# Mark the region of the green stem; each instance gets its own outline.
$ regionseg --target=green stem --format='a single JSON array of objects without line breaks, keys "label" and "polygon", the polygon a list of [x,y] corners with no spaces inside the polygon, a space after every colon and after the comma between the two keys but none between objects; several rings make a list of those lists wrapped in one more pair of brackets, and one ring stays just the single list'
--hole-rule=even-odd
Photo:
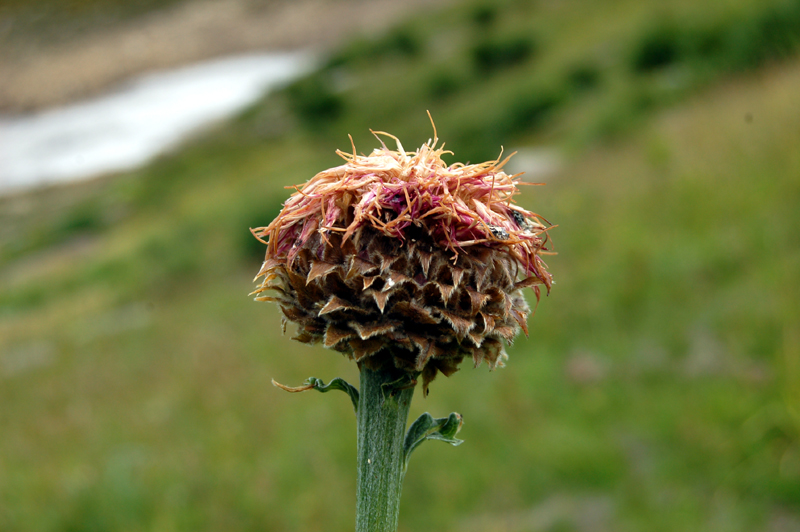
[{"label": "green stem", "polygon": [[358,445],[357,454],[357,485],[356,532],[395,532],[397,528],[400,498],[404,473],[404,438],[409,408],[414,390],[413,386],[403,389],[393,388],[391,384],[396,382],[401,375],[392,370],[372,370],[362,366],[360,378],[360,392],[357,416]]}]

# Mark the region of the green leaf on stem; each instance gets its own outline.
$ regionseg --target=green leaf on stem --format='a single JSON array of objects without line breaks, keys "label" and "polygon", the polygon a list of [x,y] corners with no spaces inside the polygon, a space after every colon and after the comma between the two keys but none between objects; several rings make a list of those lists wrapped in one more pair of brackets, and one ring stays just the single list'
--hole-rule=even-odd
[{"label": "green leaf on stem", "polygon": [[339,390],[348,394],[352,402],[356,414],[358,410],[359,392],[355,387],[338,377],[333,379],[329,384],[325,384],[323,380],[313,377],[309,377],[302,386],[296,387],[291,387],[278,383],[273,379],[271,384],[288,392],[293,393],[301,392],[313,389],[323,393],[333,390]]},{"label": "green leaf on stem", "polygon": [[404,454],[405,466],[407,469],[411,454],[424,440],[438,440],[446,442],[456,446],[464,442],[454,437],[460,430],[463,423],[463,419],[461,415],[455,412],[444,418],[438,418],[434,419],[429,413],[424,413],[416,420],[412,424],[407,431],[404,443]]}]

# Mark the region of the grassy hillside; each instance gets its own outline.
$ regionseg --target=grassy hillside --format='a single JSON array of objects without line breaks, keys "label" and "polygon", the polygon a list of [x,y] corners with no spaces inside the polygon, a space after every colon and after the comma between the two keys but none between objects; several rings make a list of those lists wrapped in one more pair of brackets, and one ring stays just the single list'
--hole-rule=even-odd
[{"label": "grassy hillside", "polygon": [[177,4],[179,0],[75,0],[4,0],[0,7],[0,42],[12,46],[17,42],[44,44],[68,43],[70,39],[95,31],[99,28],[112,28],[136,18],[151,15],[155,12],[166,7]]},{"label": "grassy hillside", "polygon": [[0,531],[203,530],[345,530],[353,527],[355,482],[355,421],[346,396],[279,393],[269,379],[296,385],[308,377],[357,379],[356,367],[336,353],[298,344],[281,335],[277,309],[246,297],[264,251],[246,229],[272,220],[291,185],[337,163],[334,148],[348,149],[351,132],[361,153],[376,147],[367,128],[393,131],[409,149],[431,137],[426,108],[457,161],[496,157],[500,147],[549,146],[561,150],[565,165],[542,187],[528,187],[519,201],[560,226],[552,232],[559,255],[547,260],[558,282],[531,322],[531,337],[516,341],[504,370],[467,369],[433,382],[429,398],[416,397],[411,413],[464,413],[463,446],[427,444],[415,454],[405,483],[400,530],[593,531],[779,531],[800,529],[800,132],[800,62],[795,56],[797,2],[673,2],[668,6],[622,0],[600,3],[564,2],[456,3],[446,13],[421,13],[378,41],[357,40],[332,55],[328,65],[228,124],[142,170],[108,179],[0,200]]}]

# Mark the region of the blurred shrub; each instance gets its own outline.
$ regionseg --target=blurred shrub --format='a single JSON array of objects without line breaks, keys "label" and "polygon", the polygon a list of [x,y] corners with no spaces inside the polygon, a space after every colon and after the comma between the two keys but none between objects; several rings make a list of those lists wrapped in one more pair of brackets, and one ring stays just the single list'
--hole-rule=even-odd
[{"label": "blurred shrub", "polygon": [[680,34],[675,26],[663,24],[659,24],[644,34],[634,46],[630,61],[632,69],[639,73],[646,73],[669,66],[678,61],[681,53]]},{"label": "blurred shrub", "polygon": [[535,130],[543,126],[545,121],[558,106],[564,102],[565,91],[557,89],[547,88],[526,91],[520,94],[508,105],[505,115],[505,126],[512,134]]},{"label": "blurred shrub", "polygon": [[326,67],[331,68],[356,65],[374,61],[398,57],[405,58],[414,58],[419,56],[424,48],[422,38],[410,28],[401,26],[376,39],[362,38],[356,38],[333,55],[328,61]]},{"label": "blurred shrub", "polygon": [[588,62],[584,62],[573,65],[568,71],[566,75],[568,86],[575,92],[585,92],[597,88],[600,84],[602,76],[600,68],[595,64]]},{"label": "blurred shrub", "polygon": [[691,62],[695,68],[713,71],[756,68],[768,60],[785,58],[795,52],[800,44],[800,1],[788,0],[774,4],[758,6],[754,11],[724,22],[719,20],[703,24],[689,25],[679,25],[673,22],[660,22],[652,26],[637,39],[632,48],[629,61],[631,69],[638,73],[648,73],[682,62]]},{"label": "blurred shrub", "polygon": [[729,30],[728,25],[718,22],[694,28],[690,30],[684,30],[684,46],[690,51],[690,55],[696,60],[713,62],[725,54],[727,34]]},{"label": "blurred shrub", "polygon": [[444,70],[438,70],[429,79],[429,83],[428,92],[431,97],[437,100],[442,100],[458,92],[463,87],[466,80],[460,77],[452,71]]},{"label": "blurred shrub", "polygon": [[408,57],[415,57],[419,55],[423,48],[419,38],[409,30],[404,28],[391,32],[385,37],[379,50],[381,55],[396,55]]},{"label": "blurred shrub", "polygon": [[472,60],[477,70],[483,74],[490,74],[525,62],[534,54],[536,47],[533,39],[527,35],[484,38],[474,46],[471,51]]},{"label": "blurred shrub", "polygon": [[80,204],[67,214],[59,227],[59,236],[62,238],[70,236],[77,233],[86,233],[95,232],[105,227],[106,225],[101,207],[93,202]]},{"label": "blurred shrub", "polygon": [[486,29],[494,25],[497,19],[497,6],[492,4],[487,3],[475,6],[471,14],[471,19],[474,25],[481,29]]},{"label": "blurred shrub", "polygon": [[787,1],[774,5],[768,6],[753,16],[738,22],[735,27],[729,29],[725,49],[727,62],[737,68],[753,68],[768,60],[784,58],[794,52],[800,43],[800,1]]},{"label": "blurred shrub", "polygon": [[294,114],[304,123],[308,125],[318,125],[325,122],[332,122],[342,115],[344,104],[343,99],[333,91],[331,81],[325,71],[320,71],[299,80],[287,87],[285,91],[289,105]]},{"label": "blurred shrub", "polygon": [[540,130],[566,100],[565,91],[560,87],[533,87],[509,97],[506,101],[497,103],[498,112],[478,117],[474,116],[464,116],[464,122],[453,128],[456,133],[452,139],[452,144],[448,144],[462,161],[480,162],[495,159],[499,153],[500,146],[508,145],[509,139],[517,135]]}]

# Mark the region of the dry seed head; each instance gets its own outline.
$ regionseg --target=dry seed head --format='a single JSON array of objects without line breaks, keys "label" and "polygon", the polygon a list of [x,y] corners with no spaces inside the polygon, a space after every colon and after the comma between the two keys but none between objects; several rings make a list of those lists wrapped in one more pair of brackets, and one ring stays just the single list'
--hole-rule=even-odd
[{"label": "dry seed head", "polygon": [[262,279],[255,300],[278,302],[287,320],[298,323],[297,341],[322,344],[346,354],[358,363],[376,367],[389,364],[423,378],[424,391],[439,371],[450,376],[466,356],[477,366],[485,360],[491,369],[502,364],[506,357],[503,342],[510,344],[521,328],[527,334],[527,318],[531,311],[521,292],[529,286],[539,301],[541,285],[550,290],[552,280],[540,255],[547,252],[547,228],[545,219],[513,203],[519,181],[501,171],[507,159],[472,165],[446,165],[441,156],[447,152],[433,139],[414,152],[406,152],[396,137],[378,132],[397,141],[398,150],[389,150],[384,143],[368,156],[338,152],[346,164],[320,172],[292,194],[275,220],[267,226],[250,230],[267,245],[266,258],[255,280]]}]

